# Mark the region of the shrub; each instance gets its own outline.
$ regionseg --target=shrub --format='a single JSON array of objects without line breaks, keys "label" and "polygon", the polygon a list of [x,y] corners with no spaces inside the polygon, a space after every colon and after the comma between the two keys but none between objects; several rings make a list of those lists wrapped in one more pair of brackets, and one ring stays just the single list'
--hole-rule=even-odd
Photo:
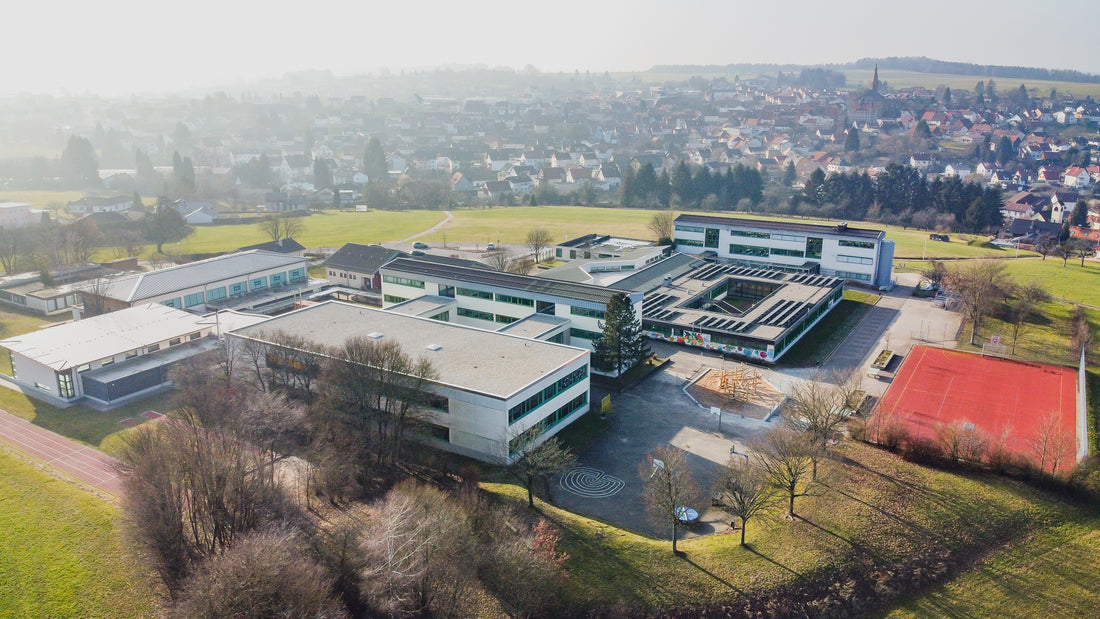
[{"label": "shrub", "polygon": [[913,463],[930,466],[941,466],[944,462],[944,453],[940,446],[936,441],[926,438],[912,438],[904,442],[901,453],[902,458]]}]

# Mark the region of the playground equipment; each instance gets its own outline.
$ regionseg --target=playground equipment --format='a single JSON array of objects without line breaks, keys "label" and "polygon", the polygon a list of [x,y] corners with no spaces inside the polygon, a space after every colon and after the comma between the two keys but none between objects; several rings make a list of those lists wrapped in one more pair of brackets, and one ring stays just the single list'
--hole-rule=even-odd
[{"label": "playground equipment", "polygon": [[757,399],[763,379],[756,369],[741,365],[731,370],[722,370],[720,377],[720,392],[730,398],[744,401],[748,401]]}]

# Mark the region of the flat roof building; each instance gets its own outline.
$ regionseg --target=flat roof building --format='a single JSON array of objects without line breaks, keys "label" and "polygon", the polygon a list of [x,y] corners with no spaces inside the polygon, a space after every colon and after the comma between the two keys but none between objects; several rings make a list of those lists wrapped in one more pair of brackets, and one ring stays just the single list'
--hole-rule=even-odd
[{"label": "flat roof building", "polygon": [[215,316],[199,316],[159,304],[145,304],[28,333],[0,341],[10,356],[13,382],[25,388],[27,394],[56,404],[67,405],[86,397],[99,407],[109,406],[136,395],[146,393],[167,384],[167,370],[177,362],[214,346],[219,328],[241,327],[262,321],[267,317],[228,312]]},{"label": "flat roof building", "polygon": [[643,293],[633,291],[621,291],[588,284],[569,282],[482,269],[428,262],[400,257],[381,268],[384,309],[415,299],[428,296],[454,299],[455,305],[447,321],[490,330],[499,330],[537,314],[555,317],[569,322],[568,329],[561,332],[563,343],[592,349],[592,342],[602,335],[600,324],[609,301],[615,293],[624,292],[635,307],[635,314],[640,317]]},{"label": "flat roof building", "polygon": [[230,336],[274,345],[272,334],[280,331],[301,337],[312,344],[330,348],[342,346],[349,338],[359,336],[382,342],[397,342],[407,355],[429,359],[438,376],[428,386],[435,396],[427,425],[430,441],[441,448],[491,462],[509,461],[517,446],[512,440],[533,426],[542,428],[538,440],[545,440],[585,413],[589,407],[589,350],[455,324],[444,321],[336,301],[329,301],[270,319],[265,323],[233,331]]},{"label": "flat roof building", "polygon": [[[307,276],[308,258],[259,250],[250,250],[152,271],[132,274],[93,282],[79,288],[86,313],[103,313],[147,303],[158,303],[191,312],[203,313],[217,309],[230,309],[260,313],[272,313],[291,307],[297,297],[316,291],[328,282],[311,282]],[[98,311],[90,311],[94,305]]]},{"label": "flat roof building", "polygon": [[783,221],[771,221],[717,216],[684,214],[677,217],[674,224],[674,240],[678,252],[700,255],[711,251],[717,261],[795,272],[826,275],[877,288],[891,285],[894,242],[885,240],[885,231],[853,227],[843,223],[828,225]]},{"label": "flat roof building", "polygon": [[844,279],[803,273],[788,273],[770,269],[697,262],[683,275],[667,278],[661,285],[649,290],[644,301],[642,316],[643,331],[648,337],[707,349],[769,363],[777,361],[814,325],[843,299]]}]

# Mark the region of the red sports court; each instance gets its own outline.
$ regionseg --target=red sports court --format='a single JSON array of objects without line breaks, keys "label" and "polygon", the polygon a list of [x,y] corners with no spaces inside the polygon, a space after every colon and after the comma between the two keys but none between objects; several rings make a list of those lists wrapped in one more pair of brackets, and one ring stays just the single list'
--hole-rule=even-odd
[{"label": "red sports court", "polygon": [[1073,465],[1078,441],[1076,417],[1076,371],[1070,368],[1051,365],[1016,361],[918,345],[912,349],[880,403],[879,412],[896,412],[912,436],[936,439],[938,427],[957,421],[970,423],[990,434],[998,434],[1005,429],[1010,429],[1009,450],[1034,460],[1034,451],[1029,442],[1036,434],[1043,419],[1056,410],[1060,415],[1060,428],[1070,437],[1059,464],[1059,471]]}]

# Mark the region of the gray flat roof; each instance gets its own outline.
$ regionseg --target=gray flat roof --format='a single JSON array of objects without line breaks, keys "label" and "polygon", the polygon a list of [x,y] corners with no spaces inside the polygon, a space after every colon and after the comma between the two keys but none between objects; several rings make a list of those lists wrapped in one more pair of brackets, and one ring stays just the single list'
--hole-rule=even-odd
[{"label": "gray flat roof", "polygon": [[404,258],[398,258],[381,268],[382,272],[397,272],[414,276],[427,276],[446,280],[456,285],[477,284],[544,295],[606,304],[617,291],[587,284],[564,282],[529,276],[496,271],[433,263]]},{"label": "gray flat roof", "polygon": [[55,326],[0,341],[0,346],[34,360],[55,370],[62,370],[145,347],[151,344],[190,334],[211,327],[211,321],[193,314],[158,304],[147,304]]},{"label": "gray flat roof", "polygon": [[[843,285],[844,279],[818,275],[789,273],[762,268],[708,264],[672,280],[671,286],[661,286],[648,293],[643,308],[643,321],[673,325],[694,332],[713,332],[766,341],[776,341],[818,304],[826,299],[836,287]],[[707,291],[728,280],[739,280],[764,283],[776,287],[773,291],[740,314],[684,307]]]},{"label": "gray flat roof", "polygon": [[[431,361],[438,374],[437,383],[502,399],[506,399],[544,377],[575,361],[588,356],[588,350],[536,340],[336,301],[329,301],[273,318],[264,323],[239,330],[233,334],[248,338],[264,340],[267,334],[280,330],[300,336],[315,344],[331,347],[342,346],[349,337],[382,334],[378,341],[393,341],[399,343],[406,354],[414,358],[423,357]],[[428,350],[429,345],[441,346],[440,350]]]},{"label": "gray flat roof", "polygon": [[693,223],[742,228],[765,230],[782,230],[813,234],[837,236],[845,236],[874,239],[884,238],[884,230],[860,228],[849,226],[842,230],[838,228],[836,224],[831,225],[806,223],[777,220],[763,220],[729,217],[706,215],[682,214],[676,218],[675,223]]},{"label": "gray flat roof", "polygon": [[[99,291],[102,296],[132,302],[207,284],[214,283],[282,266],[307,265],[307,258],[259,250],[249,250],[153,271],[113,278],[105,281],[103,290]],[[89,284],[80,288],[90,289]]]},{"label": "gray flat roof", "polygon": [[496,332],[535,339],[571,323],[570,319],[544,314],[536,313],[501,328]]},{"label": "gray flat roof", "polygon": [[434,313],[453,305],[457,305],[456,301],[452,298],[433,295],[427,295],[413,299],[385,308],[389,311],[412,316],[423,316],[430,313]]}]

